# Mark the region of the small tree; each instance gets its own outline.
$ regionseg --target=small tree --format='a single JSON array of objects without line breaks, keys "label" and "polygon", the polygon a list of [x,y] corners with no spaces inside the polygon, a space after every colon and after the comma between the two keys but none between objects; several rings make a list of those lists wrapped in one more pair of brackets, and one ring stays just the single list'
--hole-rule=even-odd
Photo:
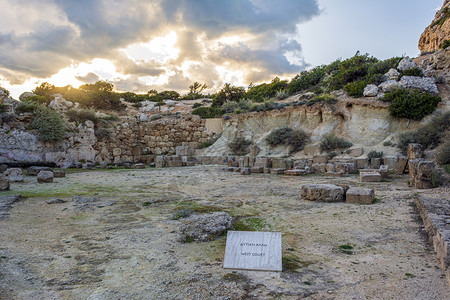
[{"label": "small tree", "polygon": [[201,92],[207,88],[206,82],[204,85],[203,83],[203,85],[198,82],[194,82],[193,84],[189,86],[189,91],[188,95],[192,95],[194,100],[196,97],[197,96],[201,95]]}]

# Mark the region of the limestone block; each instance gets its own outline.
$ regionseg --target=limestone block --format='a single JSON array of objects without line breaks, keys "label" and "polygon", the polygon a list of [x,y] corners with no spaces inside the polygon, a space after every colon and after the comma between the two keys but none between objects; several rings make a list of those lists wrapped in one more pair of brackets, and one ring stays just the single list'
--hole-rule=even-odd
[{"label": "limestone block", "polygon": [[381,182],[382,178],[380,173],[376,172],[360,172],[360,182]]},{"label": "limestone block", "polygon": [[264,167],[251,167],[250,169],[251,173],[264,173]]},{"label": "limestone block", "polygon": [[312,201],[333,202],[344,201],[344,189],[338,186],[330,184],[310,184],[306,185],[302,185],[300,193],[302,199]]},{"label": "limestone block", "polygon": [[364,88],[363,95],[365,97],[373,97],[377,96],[378,92],[378,86],[377,86],[373,84],[369,84]]},{"label": "limestone block", "polygon": [[264,174],[270,174],[271,172],[271,168],[267,167],[264,167]]},{"label": "limestone block", "polygon": [[240,174],[243,175],[249,175],[251,174],[250,169],[251,168],[246,167],[244,168],[240,168]]},{"label": "limestone block", "polygon": [[4,175],[0,175],[0,191],[7,190],[9,190],[10,186],[10,180]]},{"label": "limestone block", "polygon": [[366,158],[359,158],[355,159],[356,168],[359,169],[365,169],[369,167],[369,160]]},{"label": "limestone block", "polygon": [[22,169],[18,168],[8,168],[4,173],[5,176],[7,176],[10,182],[23,182],[24,180]]},{"label": "limestone block", "polygon": [[379,172],[382,178],[387,178],[389,176],[388,171],[388,165],[381,165],[379,169]]},{"label": "limestone block", "polygon": [[380,167],[381,163],[381,159],[379,158],[371,158],[370,163],[371,161],[371,168],[376,169],[378,169]]},{"label": "limestone block", "polygon": [[212,157],[208,156],[202,156],[202,161],[201,159],[202,165],[211,165],[212,163]]},{"label": "limestone block", "polygon": [[291,176],[299,176],[307,174],[305,173],[307,172],[303,169],[295,169],[291,170],[287,170],[283,173],[286,175]]},{"label": "limestone block", "polygon": [[358,157],[362,155],[364,151],[363,148],[353,148],[352,150],[351,148],[349,155],[350,153],[350,156],[354,157]]},{"label": "limestone block", "polygon": [[343,163],[339,162],[335,164],[335,171],[338,173],[348,174],[355,173],[357,169],[354,163]]},{"label": "limestone block", "polygon": [[283,159],[276,158],[272,159],[272,168],[279,169],[288,169],[288,167],[286,159]]},{"label": "limestone block", "polygon": [[267,158],[257,157],[255,157],[254,167],[270,167],[272,166],[271,159]]},{"label": "limestone block", "polygon": [[239,167],[241,168],[245,168],[249,167],[249,157],[240,157],[238,161],[239,161]]},{"label": "limestone block", "polygon": [[155,167],[158,168],[166,167],[166,160],[164,156],[156,156],[155,159]]},{"label": "limestone block", "polygon": [[388,166],[388,169],[391,170],[395,170],[397,167],[398,161],[398,157],[396,156],[387,156],[382,159],[383,164]]},{"label": "limestone block", "polygon": [[435,166],[434,162],[430,161],[420,161],[417,165],[417,171],[416,176],[414,182],[415,187],[419,189],[427,189],[432,188],[432,175],[435,170]]},{"label": "limestone block", "polygon": [[329,172],[334,172],[336,171],[335,166],[335,164],[331,163],[327,163],[326,166],[326,170],[327,174]]},{"label": "limestone block", "polygon": [[324,163],[317,163],[312,165],[313,172],[318,173],[325,173],[326,171],[326,164]]},{"label": "limestone block", "polygon": [[321,155],[313,157],[313,164],[317,164],[321,163],[326,164],[328,161],[328,156],[326,155]]},{"label": "limestone block", "polygon": [[122,154],[122,150],[119,148],[114,148],[113,151],[113,156],[120,156]]},{"label": "limestone block", "polygon": [[37,175],[37,181],[41,183],[49,183],[53,182],[54,176],[52,171],[40,171]]},{"label": "limestone block", "polygon": [[133,164],[132,167],[134,169],[145,169],[145,165],[142,163],[136,163],[138,164]]},{"label": "limestone block", "polygon": [[168,167],[182,167],[183,165],[182,160],[181,162],[181,158],[180,160],[176,160],[172,159],[168,161],[167,164]]},{"label": "limestone block", "polygon": [[407,150],[407,159],[410,160],[418,159],[423,157],[423,148],[420,144],[414,143],[412,143],[408,145]]},{"label": "limestone block", "polygon": [[66,174],[64,170],[53,170],[52,173],[53,171],[54,178],[63,178],[67,175]]},{"label": "limestone block", "polygon": [[402,175],[404,172],[406,168],[408,162],[407,158],[402,156],[403,157],[399,157],[398,160],[397,166],[395,170],[396,170],[395,174],[398,175]]},{"label": "limestone block", "polygon": [[270,171],[271,174],[279,175],[284,174],[284,173],[286,170],[287,169],[277,168],[272,168]]},{"label": "limestone block", "polygon": [[374,200],[375,196],[374,191],[373,189],[361,188],[351,188],[347,190],[346,195],[346,203],[363,204],[372,204]]},{"label": "limestone block", "polygon": [[43,170],[48,171],[52,171],[52,169],[48,167],[32,166],[27,169],[27,175],[30,176],[36,176],[39,172]]}]

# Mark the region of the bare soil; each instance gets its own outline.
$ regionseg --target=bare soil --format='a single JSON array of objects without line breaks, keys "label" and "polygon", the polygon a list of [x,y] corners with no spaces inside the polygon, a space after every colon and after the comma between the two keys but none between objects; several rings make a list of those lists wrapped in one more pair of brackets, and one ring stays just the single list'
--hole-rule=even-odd
[{"label": "bare soil", "polygon": [[[102,171],[98,170],[69,174],[48,184],[38,184],[35,177],[27,177],[24,183],[13,184],[11,194],[21,194],[26,197],[24,201],[14,204],[7,217],[0,221],[0,299],[319,299],[449,299],[449,289],[413,203],[414,197],[418,191],[407,187],[406,176],[392,178],[380,183],[359,183],[356,175],[340,178],[329,178],[322,176],[287,177],[282,175],[254,174],[247,176],[223,171],[217,166],[197,166],[185,168]],[[184,219],[172,220],[173,213],[186,208],[198,213],[225,211],[235,217],[237,228],[282,232],[284,272],[234,271],[222,268],[226,236],[222,236],[211,242],[177,243],[178,230]],[[331,183],[374,188],[377,201],[374,205],[358,205],[342,203],[318,203],[300,200],[300,186],[307,183]],[[76,195],[99,198],[102,204],[116,202],[113,206],[100,205],[81,209],[72,198]],[[434,194],[449,195],[449,188],[420,191],[423,195]],[[60,204],[45,204],[49,199],[58,198],[68,201]]]}]

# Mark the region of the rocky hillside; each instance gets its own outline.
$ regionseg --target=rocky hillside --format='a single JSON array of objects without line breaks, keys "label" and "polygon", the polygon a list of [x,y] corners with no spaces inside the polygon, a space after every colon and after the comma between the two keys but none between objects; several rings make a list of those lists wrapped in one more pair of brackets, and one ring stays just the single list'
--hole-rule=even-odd
[{"label": "rocky hillside", "polygon": [[445,42],[446,41],[450,41],[450,0],[445,0],[442,8],[436,13],[435,18],[432,23],[428,26],[422,34],[419,41],[419,50],[423,53],[433,52],[443,47]]}]

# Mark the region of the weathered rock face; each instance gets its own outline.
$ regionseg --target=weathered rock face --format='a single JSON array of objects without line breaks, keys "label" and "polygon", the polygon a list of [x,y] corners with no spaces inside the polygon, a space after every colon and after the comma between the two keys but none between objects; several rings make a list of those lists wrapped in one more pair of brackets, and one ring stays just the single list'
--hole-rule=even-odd
[{"label": "weathered rock face", "polygon": [[425,71],[425,76],[435,76],[443,81],[450,82],[450,46],[449,48],[437,50],[437,51],[431,54],[424,55],[417,58],[416,59],[417,64]]},{"label": "weathered rock face", "polygon": [[422,34],[420,38],[418,47],[421,52],[432,52],[437,50],[441,48],[445,40],[450,40],[450,0],[445,0],[442,8],[436,13],[435,18],[432,23],[428,26]]}]

